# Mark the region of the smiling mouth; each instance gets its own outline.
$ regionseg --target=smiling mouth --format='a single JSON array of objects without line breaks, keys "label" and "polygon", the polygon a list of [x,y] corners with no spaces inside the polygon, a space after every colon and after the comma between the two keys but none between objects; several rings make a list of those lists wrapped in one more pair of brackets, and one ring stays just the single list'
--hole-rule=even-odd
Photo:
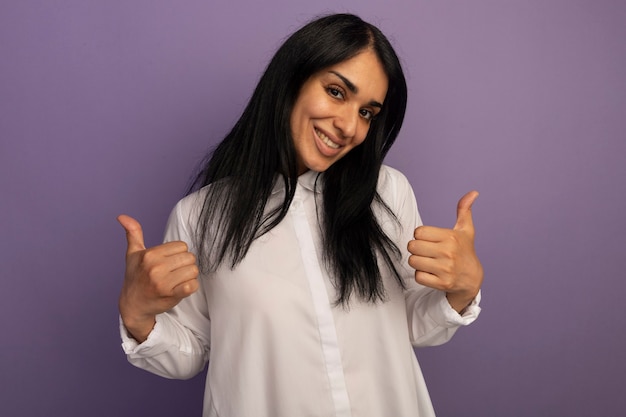
[{"label": "smiling mouth", "polygon": [[316,135],[320,138],[322,142],[330,148],[335,149],[339,149],[340,145],[332,141],[331,140],[327,135],[317,129],[315,129]]}]

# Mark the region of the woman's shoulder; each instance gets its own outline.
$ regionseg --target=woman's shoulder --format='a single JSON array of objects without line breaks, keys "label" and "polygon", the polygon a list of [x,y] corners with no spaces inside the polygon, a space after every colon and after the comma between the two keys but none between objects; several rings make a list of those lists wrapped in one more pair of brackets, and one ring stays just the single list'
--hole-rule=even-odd
[{"label": "woman's shoulder", "polygon": [[175,225],[178,227],[182,227],[187,230],[194,230],[196,226],[207,195],[209,186],[206,186],[185,196],[178,201],[173,208],[168,223],[171,225]]},{"label": "woman's shoulder", "polygon": [[393,194],[405,192],[407,188],[411,188],[409,181],[403,173],[397,169],[383,164],[380,169],[377,189],[378,193],[382,196],[386,194],[393,193]]},{"label": "woman's shoulder", "polygon": [[175,209],[185,213],[189,213],[197,209],[198,207],[201,208],[204,201],[207,195],[210,186],[205,186],[200,189],[190,193],[179,200],[176,204]]},{"label": "woman's shoulder", "polygon": [[400,171],[394,168],[383,165],[380,172],[377,192],[383,201],[387,206],[404,225],[409,225],[409,227],[414,228],[421,224],[417,203],[413,189],[407,177]]}]

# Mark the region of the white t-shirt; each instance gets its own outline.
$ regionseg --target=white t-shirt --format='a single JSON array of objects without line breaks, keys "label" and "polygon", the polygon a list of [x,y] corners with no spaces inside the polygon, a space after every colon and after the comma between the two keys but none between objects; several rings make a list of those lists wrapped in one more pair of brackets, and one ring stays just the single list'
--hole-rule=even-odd
[{"label": "white t-shirt", "polygon": [[[190,378],[208,366],[203,417],[349,417],[431,417],[434,413],[425,383],[412,346],[432,346],[448,341],[459,326],[470,324],[480,314],[479,295],[461,316],[450,307],[443,292],[421,286],[414,281],[414,272],[407,263],[409,254],[406,248],[421,220],[410,184],[398,170],[382,166],[377,192],[397,216],[401,227],[382,210],[375,210],[381,226],[404,254],[396,265],[408,288],[402,291],[393,275],[382,269],[386,300],[375,304],[362,302],[353,294],[349,308],[336,305],[337,294],[323,260],[316,206],[322,195],[313,191],[317,173],[310,171],[299,177],[294,199],[287,215],[277,227],[254,241],[244,260],[233,270],[223,266],[215,273],[200,278],[200,289],[169,312],[157,316],[157,323],[146,341],[138,345],[121,326],[122,346],[132,364],[167,378]],[[185,198],[176,205],[168,222],[165,241],[182,240],[194,251],[192,237],[203,195],[202,190]],[[283,197],[282,185],[277,185],[269,201],[269,207],[279,204]]]}]

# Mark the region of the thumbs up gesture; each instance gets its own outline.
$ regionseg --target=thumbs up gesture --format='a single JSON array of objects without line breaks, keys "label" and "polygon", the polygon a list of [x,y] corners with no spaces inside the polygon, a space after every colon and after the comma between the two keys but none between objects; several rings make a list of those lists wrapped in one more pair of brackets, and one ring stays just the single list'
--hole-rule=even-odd
[{"label": "thumbs up gesture", "polygon": [[127,215],[120,215],[117,219],[126,231],[127,241],[126,264],[125,277],[119,300],[119,311],[125,326],[131,335],[139,342],[143,342],[151,331],[155,323],[156,315],[166,311],[178,304],[182,299],[190,295],[197,290],[199,285],[197,279],[199,273],[194,254],[190,253],[186,244],[180,241],[170,242],[147,249],[144,244],[142,228],[138,221]]},{"label": "thumbs up gesture", "polygon": [[444,291],[450,304],[457,312],[461,312],[474,298],[480,289],[483,279],[483,268],[474,250],[474,237],[475,233],[471,211],[472,205],[478,196],[478,192],[472,190],[460,199],[457,206],[457,221],[452,229],[439,228],[430,226],[420,226],[414,230],[414,239],[408,243],[408,249],[411,254],[409,258],[409,265],[416,270],[415,275],[415,280],[422,285]]}]

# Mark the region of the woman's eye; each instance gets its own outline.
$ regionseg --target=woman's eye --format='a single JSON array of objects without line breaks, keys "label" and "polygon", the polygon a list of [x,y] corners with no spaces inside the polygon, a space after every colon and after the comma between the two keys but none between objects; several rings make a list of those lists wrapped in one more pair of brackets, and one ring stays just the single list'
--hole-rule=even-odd
[{"label": "woman's eye", "polygon": [[343,98],[343,94],[341,90],[338,89],[333,87],[328,87],[327,90],[328,94],[335,98],[339,98],[339,99]]},{"label": "woman's eye", "polygon": [[373,113],[369,110],[365,109],[361,109],[360,112],[361,117],[369,121],[370,120],[374,117]]}]

